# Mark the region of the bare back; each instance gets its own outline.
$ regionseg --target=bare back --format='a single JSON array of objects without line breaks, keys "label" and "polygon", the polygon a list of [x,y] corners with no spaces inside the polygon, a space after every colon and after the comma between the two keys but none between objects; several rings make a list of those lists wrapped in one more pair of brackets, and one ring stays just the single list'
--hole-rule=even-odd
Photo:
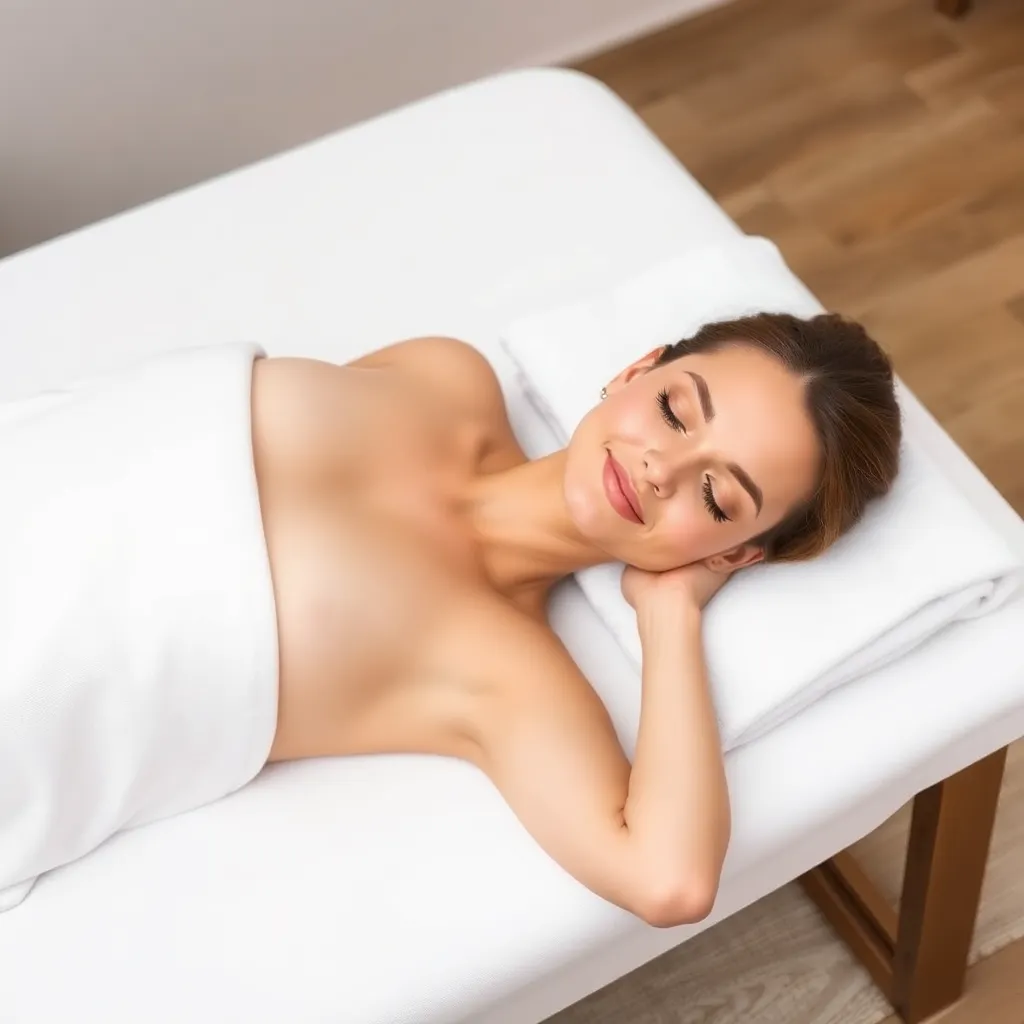
[{"label": "bare back", "polygon": [[277,604],[280,652],[279,725],[270,759],[394,751],[417,751],[464,756],[471,754],[483,693],[481,663],[487,656],[487,622],[527,612],[500,598],[489,587],[462,512],[464,494],[474,478],[524,461],[507,423],[498,385],[482,357],[456,341],[422,338],[341,367],[309,360],[261,360],[253,370],[253,425],[256,468]]}]

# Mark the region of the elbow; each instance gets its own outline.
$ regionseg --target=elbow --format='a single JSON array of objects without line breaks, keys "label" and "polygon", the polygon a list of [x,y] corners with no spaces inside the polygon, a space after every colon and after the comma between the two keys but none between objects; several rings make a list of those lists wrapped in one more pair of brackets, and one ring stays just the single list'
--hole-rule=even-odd
[{"label": "elbow", "polygon": [[638,900],[633,913],[649,925],[656,928],[669,928],[700,922],[710,915],[717,897],[717,880],[688,878],[649,886]]}]

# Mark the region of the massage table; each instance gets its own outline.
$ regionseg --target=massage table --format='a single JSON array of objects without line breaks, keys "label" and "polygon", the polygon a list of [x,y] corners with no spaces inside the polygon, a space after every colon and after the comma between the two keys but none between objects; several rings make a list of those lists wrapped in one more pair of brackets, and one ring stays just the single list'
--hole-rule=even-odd
[{"label": "massage table", "polygon": [[[958,997],[1007,744],[1024,734],[1024,599],[1018,596],[990,615],[957,625],[888,667],[843,686],[726,758],[735,829],[714,913],[700,924],[665,930],[649,928],[576,884],[535,845],[482,774],[458,760],[413,756],[321,760],[272,766],[242,791],[192,812],[116,835],[87,857],[43,876],[25,903],[0,916],[0,1016],[7,1024],[217,1021],[378,1024],[519,1024],[540,1021],[795,878],[803,881],[909,1022]],[[738,228],[622,102],[602,85],[569,70],[529,70],[463,86],[0,262],[0,399],[15,399],[170,348],[255,340],[271,355],[300,355],[341,362],[405,336],[435,333],[464,337],[488,353],[499,371],[516,431],[528,436],[535,424],[495,340],[503,325],[527,311],[589,294],[680,249],[736,235]],[[606,703],[627,751],[632,752],[637,712],[622,653],[571,582],[558,590],[553,623]],[[1018,550],[1024,551],[1024,524],[911,394],[903,393],[907,432],[935,458],[973,504]],[[917,795],[902,913],[898,922],[843,851]]]}]

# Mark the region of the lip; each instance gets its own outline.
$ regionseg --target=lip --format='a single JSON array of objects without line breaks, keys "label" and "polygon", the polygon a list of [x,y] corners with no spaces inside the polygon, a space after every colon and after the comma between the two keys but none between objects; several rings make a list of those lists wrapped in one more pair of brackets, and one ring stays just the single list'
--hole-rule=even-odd
[{"label": "lip", "polygon": [[609,452],[606,459],[603,472],[604,490],[610,504],[621,517],[633,523],[643,524],[640,501],[624,469]]}]

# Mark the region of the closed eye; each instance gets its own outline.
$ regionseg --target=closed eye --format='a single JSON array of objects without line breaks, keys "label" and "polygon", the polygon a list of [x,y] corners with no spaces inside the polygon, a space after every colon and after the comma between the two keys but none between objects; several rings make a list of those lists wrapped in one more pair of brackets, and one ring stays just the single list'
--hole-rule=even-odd
[{"label": "closed eye", "polygon": [[731,521],[729,516],[722,510],[715,499],[711,484],[710,477],[705,475],[703,485],[703,496],[705,506],[716,522]]},{"label": "closed eye", "polygon": [[662,417],[670,428],[676,431],[680,431],[685,434],[687,433],[685,426],[681,420],[676,416],[671,407],[667,390],[663,389],[658,394],[657,399]]}]

